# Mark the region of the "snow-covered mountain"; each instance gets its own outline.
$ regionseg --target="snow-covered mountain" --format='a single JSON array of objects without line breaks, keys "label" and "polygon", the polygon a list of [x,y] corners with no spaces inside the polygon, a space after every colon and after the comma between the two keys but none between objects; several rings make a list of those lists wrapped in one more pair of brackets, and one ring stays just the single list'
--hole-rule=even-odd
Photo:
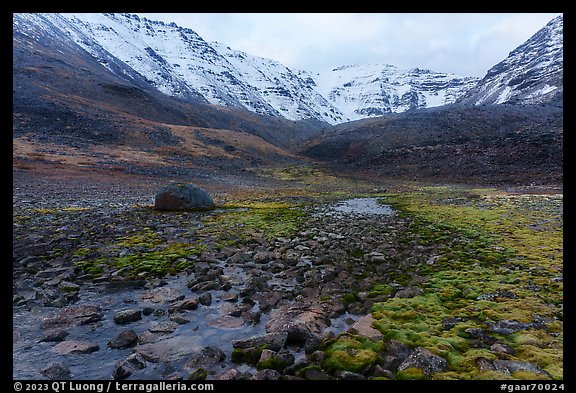
[{"label": "snow-covered mountain", "polygon": [[[158,21],[153,21],[130,14],[99,14],[82,13],[78,14],[14,14],[14,27],[19,30],[42,29],[54,39],[71,40],[91,54],[112,72],[120,76],[130,78],[131,74],[138,74],[163,93],[185,99],[197,99],[201,97],[211,104],[242,107],[259,114],[279,116],[292,120],[313,118],[335,124],[345,120],[340,112],[289,69],[276,61],[252,56],[217,43],[208,43],[192,30]],[[124,64],[125,68],[110,67],[115,62]]]},{"label": "snow-covered mountain", "polygon": [[434,107],[454,103],[456,99],[476,84],[480,78],[470,77],[459,77],[454,75],[416,68],[407,70],[400,69],[391,64],[344,65],[333,70],[314,75],[301,73],[301,76],[311,78],[316,86],[316,89],[336,107],[340,109],[348,119],[353,120],[370,117],[382,116],[387,113],[397,113],[412,109]]},{"label": "snow-covered mountain", "polygon": [[462,97],[459,102],[476,105],[487,104],[516,103],[536,103],[550,100],[563,94],[563,16],[561,15],[552,20],[524,43],[512,51],[507,58],[490,69],[482,80]]},{"label": "snow-covered mountain", "polygon": [[247,109],[259,114],[283,117],[290,120],[314,119],[333,124],[420,108],[434,107],[453,103],[467,92],[466,102],[475,104],[507,102],[515,98],[535,99],[546,93],[554,93],[562,90],[562,17],[555,19],[523,45],[511,53],[510,57],[490,70],[484,79],[477,84],[479,78],[454,75],[420,69],[403,70],[388,64],[342,66],[330,71],[313,74],[303,71],[293,71],[276,61],[255,56],[235,50],[216,42],[207,42],[191,29],[138,17],[132,14],[100,14],[81,13],[77,14],[13,14],[14,32],[24,34],[37,40],[52,40],[78,51],[83,50],[115,76],[140,88],[157,90],[165,94],[186,100]]}]

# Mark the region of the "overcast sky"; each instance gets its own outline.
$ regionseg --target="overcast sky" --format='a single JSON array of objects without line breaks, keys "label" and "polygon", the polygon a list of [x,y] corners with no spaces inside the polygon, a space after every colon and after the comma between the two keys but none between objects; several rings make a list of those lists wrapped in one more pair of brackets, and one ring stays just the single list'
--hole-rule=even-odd
[{"label": "overcast sky", "polygon": [[365,13],[361,14],[343,13],[278,13],[274,14],[258,13],[204,13],[194,14],[138,13],[140,17],[174,23],[192,29],[208,42],[217,41],[230,47],[254,55],[274,59],[294,70],[300,69],[315,72],[332,69],[341,65],[374,63],[391,64],[401,68],[422,68],[464,76],[474,76],[483,77],[490,68],[505,58],[513,50],[560,13],[426,13],[422,14],[410,13]]}]

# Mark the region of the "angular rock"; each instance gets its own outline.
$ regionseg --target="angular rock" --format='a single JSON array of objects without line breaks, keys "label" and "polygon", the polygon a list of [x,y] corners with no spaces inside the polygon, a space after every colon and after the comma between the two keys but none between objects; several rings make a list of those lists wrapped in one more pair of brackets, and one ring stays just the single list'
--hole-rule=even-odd
[{"label": "angular rock", "polygon": [[207,292],[199,296],[198,300],[200,304],[204,305],[205,306],[210,306],[212,302],[212,297],[211,293]]},{"label": "angular rock", "polygon": [[64,340],[69,334],[68,332],[62,329],[54,329],[56,330],[51,330],[46,332],[39,340],[41,342],[60,342]]},{"label": "angular rock", "polygon": [[220,374],[219,378],[217,379],[222,380],[240,380],[242,376],[242,373],[238,370],[234,368],[227,370]]},{"label": "angular rock", "polygon": [[40,370],[40,373],[50,380],[66,380],[70,378],[70,371],[68,367],[63,363],[54,363]]},{"label": "angular rock", "polygon": [[273,351],[269,349],[265,349],[261,351],[261,355],[256,365],[257,369],[273,369],[277,371],[281,372],[287,367],[293,364],[296,358],[289,352],[285,350],[280,352]]},{"label": "angular rock", "polygon": [[424,373],[428,375],[432,373],[446,371],[448,366],[447,360],[435,354],[424,348],[418,347],[398,366],[398,372],[410,368],[414,368],[421,369]]},{"label": "angular rock", "polygon": [[60,310],[53,315],[43,319],[42,324],[42,328],[57,328],[79,326],[97,322],[101,320],[103,316],[100,307],[88,305],[89,306],[69,306]]},{"label": "angular rock", "polygon": [[253,379],[256,380],[279,380],[281,376],[281,375],[278,371],[270,369],[261,369],[263,370],[259,370],[254,374]]},{"label": "angular rock", "polygon": [[116,324],[127,324],[132,322],[137,321],[142,319],[142,311],[139,309],[130,309],[126,310],[123,310],[118,312],[114,315],[113,319]]},{"label": "angular rock", "polygon": [[178,323],[171,321],[162,321],[158,322],[151,322],[149,327],[148,330],[153,333],[171,333],[175,331],[180,326]]},{"label": "angular rock", "polygon": [[254,347],[260,347],[266,345],[270,350],[277,351],[281,350],[285,345],[287,340],[288,334],[287,332],[279,332],[277,333],[270,333],[266,334],[243,339],[232,340],[232,344],[234,348],[242,348],[242,349]]},{"label": "angular rock", "polygon": [[132,346],[136,344],[138,340],[137,334],[132,330],[121,331],[115,338],[108,342],[108,346],[113,349],[118,349],[127,348]]},{"label": "angular rock", "polygon": [[67,341],[63,341],[58,344],[52,348],[52,350],[61,354],[71,354],[75,353],[80,354],[86,354],[94,352],[99,350],[100,348],[98,344],[86,341],[69,340]]},{"label": "angular rock", "polygon": [[327,327],[330,322],[323,310],[319,307],[306,305],[290,304],[278,308],[272,311],[266,326],[267,333],[284,332],[288,332],[288,341],[303,344],[312,336],[321,334]]},{"label": "angular rock", "polygon": [[140,345],[135,347],[134,351],[142,355],[147,361],[154,362],[170,362],[179,360],[202,349],[200,346],[194,344],[188,337],[182,336],[175,336],[177,337],[172,337],[152,343]]},{"label": "angular rock", "polygon": [[159,287],[161,288],[156,288],[140,295],[140,300],[144,302],[161,303],[172,303],[184,299],[185,297],[184,293],[178,289],[167,287]]},{"label": "angular rock", "polygon": [[146,367],[146,361],[143,356],[137,353],[132,353],[125,359],[117,363],[116,367],[112,375],[114,380],[119,380],[124,379],[132,375],[135,370],[142,369]]},{"label": "angular rock", "polygon": [[191,354],[185,366],[190,369],[200,368],[209,368],[213,366],[218,365],[226,359],[226,355],[223,351],[216,347],[208,346],[199,351],[195,353]]},{"label": "angular rock", "polygon": [[189,183],[173,183],[164,187],[156,194],[154,208],[158,210],[178,210],[201,209],[210,209],[214,208],[214,203],[208,192],[200,187]]},{"label": "angular rock", "polygon": [[169,306],[168,311],[169,313],[173,313],[179,311],[190,310],[194,310],[198,308],[199,300],[199,298],[188,298],[190,299],[186,299],[178,301],[174,303]]},{"label": "angular rock", "polygon": [[532,363],[519,361],[509,360],[502,360],[498,359],[493,362],[493,364],[496,370],[504,373],[509,375],[515,372],[520,371],[529,372],[544,375],[550,378],[550,376],[547,372],[543,370],[538,366]]},{"label": "angular rock", "polygon": [[382,333],[376,329],[371,326],[374,320],[371,314],[368,314],[357,321],[347,330],[353,334],[357,334],[368,338],[373,341],[378,341],[384,338]]},{"label": "angular rock", "polygon": [[238,328],[244,324],[244,319],[236,317],[229,315],[218,317],[210,320],[206,323],[210,326],[215,327],[222,329],[234,329]]},{"label": "angular rock", "polygon": [[423,294],[423,290],[419,288],[411,287],[407,287],[396,292],[395,297],[398,298],[410,298],[422,295]]}]

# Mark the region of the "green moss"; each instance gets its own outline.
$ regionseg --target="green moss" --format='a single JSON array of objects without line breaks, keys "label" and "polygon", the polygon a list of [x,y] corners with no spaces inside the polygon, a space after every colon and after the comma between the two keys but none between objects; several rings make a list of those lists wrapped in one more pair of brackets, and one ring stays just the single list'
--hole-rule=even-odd
[{"label": "green moss", "polygon": [[231,359],[233,363],[246,363],[252,365],[256,365],[260,359],[262,351],[268,347],[267,345],[263,345],[259,347],[244,348],[246,349],[240,348],[234,348],[231,355]]},{"label": "green moss", "polygon": [[257,370],[258,369],[272,369],[280,372],[290,365],[290,363],[284,359],[278,356],[273,356],[267,360],[263,361],[258,361],[256,365]]},{"label": "green moss", "polygon": [[356,293],[352,292],[344,295],[341,299],[343,303],[347,305],[352,303],[356,301],[357,299]]},{"label": "green moss", "polygon": [[194,371],[190,373],[188,379],[191,380],[206,380],[208,373],[205,369],[201,368],[199,368]]},{"label": "green moss", "polygon": [[[468,327],[486,329],[484,324],[504,320],[532,322],[535,314],[553,321],[562,320],[562,308],[549,306],[562,304],[562,283],[555,283],[550,279],[561,274],[562,268],[556,259],[562,256],[562,239],[561,198],[535,195],[525,196],[507,195],[492,191],[425,187],[418,192],[390,195],[385,200],[412,222],[406,237],[407,246],[414,239],[434,247],[440,256],[434,265],[422,265],[420,273],[428,277],[423,285],[424,295],[409,299],[392,298],[383,303],[376,303],[372,309],[375,327],[383,333],[386,339],[395,338],[413,346],[422,346],[447,358],[451,372],[463,378],[473,378],[479,373],[475,364],[477,357],[493,358],[489,351],[470,348],[470,337],[465,331]],[[562,323],[550,322],[549,326],[554,329],[558,337],[548,334],[546,330],[522,331],[505,337],[486,331],[500,341],[516,349],[516,357],[520,360],[533,362],[549,372],[553,378],[562,378]],[[456,317],[466,320],[445,331],[442,326],[443,319]],[[515,295],[481,300],[480,295],[498,293],[506,290]],[[541,290],[530,289],[530,285],[540,286]],[[539,230],[534,230],[535,222]]]},{"label": "green moss", "polygon": [[399,380],[422,380],[429,379],[426,375],[423,370],[415,368],[407,368],[396,373],[396,379]]},{"label": "green moss", "polygon": [[343,335],[330,344],[326,350],[326,358],[322,364],[322,368],[329,372],[333,372],[337,370],[345,370],[362,373],[366,371],[379,360],[377,352],[383,350],[384,342],[382,341],[376,343],[364,337],[348,335]]}]

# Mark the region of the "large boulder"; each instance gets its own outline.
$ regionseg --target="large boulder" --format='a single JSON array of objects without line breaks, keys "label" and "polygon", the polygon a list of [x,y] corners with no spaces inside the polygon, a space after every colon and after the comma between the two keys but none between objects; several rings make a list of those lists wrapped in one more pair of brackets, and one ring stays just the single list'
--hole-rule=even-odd
[{"label": "large boulder", "polygon": [[158,210],[177,210],[200,209],[210,209],[214,208],[214,203],[207,191],[193,184],[187,183],[173,183],[162,188],[156,196],[154,208]]}]

